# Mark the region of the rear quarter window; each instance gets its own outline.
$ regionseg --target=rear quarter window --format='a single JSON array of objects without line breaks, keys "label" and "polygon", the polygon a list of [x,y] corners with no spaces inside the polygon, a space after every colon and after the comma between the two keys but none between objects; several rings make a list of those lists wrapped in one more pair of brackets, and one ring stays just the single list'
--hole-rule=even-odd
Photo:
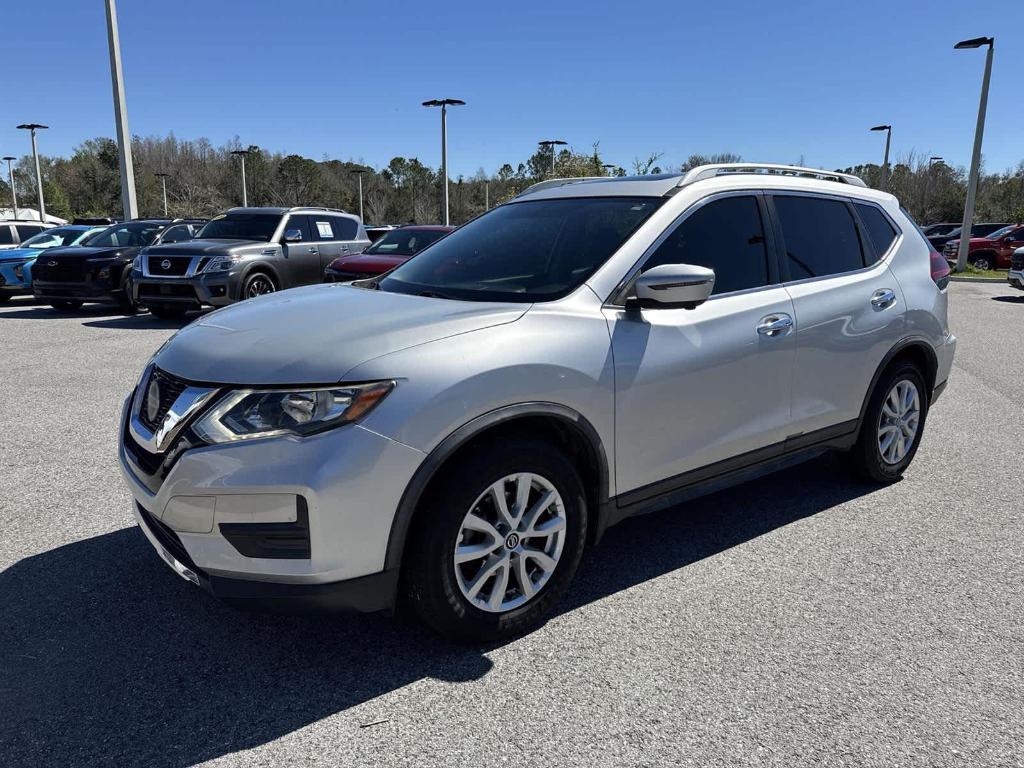
[{"label": "rear quarter window", "polygon": [[329,223],[333,231],[334,239],[343,240],[352,240],[356,239],[358,231],[358,223],[353,219],[342,217],[330,217]]},{"label": "rear quarter window", "polygon": [[876,206],[860,203],[855,203],[855,207],[868,234],[871,243],[865,250],[869,257],[867,261],[874,264],[883,257],[888,251],[898,234],[886,216]]}]

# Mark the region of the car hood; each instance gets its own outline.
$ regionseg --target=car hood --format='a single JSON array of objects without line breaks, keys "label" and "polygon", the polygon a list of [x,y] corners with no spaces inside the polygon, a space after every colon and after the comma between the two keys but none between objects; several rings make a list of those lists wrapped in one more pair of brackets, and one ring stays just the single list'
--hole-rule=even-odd
[{"label": "car hood", "polygon": [[139,248],[126,246],[110,247],[64,246],[47,249],[41,262],[51,260],[74,260],[104,258],[111,258],[123,255],[129,255],[136,252]]},{"label": "car hood", "polygon": [[17,261],[21,261],[35,257],[45,249],[27,248],[15,248],[17,249],[0,250],[0,262]]},{"label": "car hood", "polygon": [[254,248],[274,248],[273,244],[250,240],[236,239],[229,240],[217,239],[203,240],[201,239],[150,246],[145,253],[153,255],[216,255],[243,249],[248,251]]},{"label": "car hood", "polygon": [[193,381],[245,385],[326,384],[340,381],[349,370],[374,358],[427,342],[518,320],[531,305],[525,304],[457,301],[377,291],[338,284],[323,284],[285,291],[241,302],[210,314],[181,329],[153,358],[159,367],[176,376]]}]

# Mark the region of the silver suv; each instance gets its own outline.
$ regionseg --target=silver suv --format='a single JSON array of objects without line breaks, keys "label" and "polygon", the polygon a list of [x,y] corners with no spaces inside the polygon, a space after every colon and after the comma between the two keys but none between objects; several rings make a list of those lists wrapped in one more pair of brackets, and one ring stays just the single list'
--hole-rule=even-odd
[{"label": "silver suv", "polygon": [[460,228],[384,276],[352,285],[325,284],[258,298],[216,312],[188,325],[157,352],[124,405],[120,458],[139,524],[154,547],[178,574],[229,602],[344,607],[373,612],[407,604],[432,627],[451,637],[476,640],[518,633],[542,620],[571,581],[585,547],[627,516],[664,507],[830,448],[841,450],[859,473],[880,484],[898,479],[916,455],[929,407],[947,383],[956,341],[947,326],[946,265],[930,262],[930,246],[893,196],[866,188],[857,177],[784,166],[714,165],[675,175],[543,183]]}]

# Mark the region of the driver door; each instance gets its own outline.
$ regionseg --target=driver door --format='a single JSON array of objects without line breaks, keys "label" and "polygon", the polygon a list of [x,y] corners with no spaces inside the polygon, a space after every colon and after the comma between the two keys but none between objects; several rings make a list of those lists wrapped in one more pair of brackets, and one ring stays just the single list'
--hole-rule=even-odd
[{"label": "driver door", "polygon": [[[314,238],[311,232],[309,216],[304,215],[290,215],[284,229],[285,234],[282,244],[282,254],[284,260],[286,287],[290,287],[321,282],[320,258],[318,238]],[[300,240],[290,239],[297,234]]]},{"label": "driver door", "polygon": [[606,306],[615,369],[616,487],[629,504],[702,478],[701,468],[741,456],[741,463],[780,453],[790,422],[791,373],[795,352],[792,299],[778,281],[778,271],[766,244],[764,202],[755,192],[714,196],[692,208],[654,246],[640,271],[662,264],[693,264],[714,269],[717,279],[710,299],[694,309],[634,309]]}]

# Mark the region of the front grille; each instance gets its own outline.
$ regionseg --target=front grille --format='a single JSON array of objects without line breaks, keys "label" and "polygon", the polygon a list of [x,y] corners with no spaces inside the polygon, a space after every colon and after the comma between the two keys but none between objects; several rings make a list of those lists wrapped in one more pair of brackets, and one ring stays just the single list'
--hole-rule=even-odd
[{"label": "front grille", "polygon": [[[188,386],[186,382],[171,376],[155,368],[139,395],[142,399],[139,411],[139,419],[147,428],[155,432],[163,421],[168,411],[178,397]],[[150,388],[155,381],[159,397],[159,407],[154,418],[150,420],[148,403]]]},{"label": "front grille", "polygon": [[[51,265],[48,261],[41,260],[43,269],[36,268],[37,277],[43,277],[46,281],[67,282],[80,282],[84,279],[85,271],[85,262],[80,259],[53,259],[56,263]],[[39,272],[44,273],[39,276]]]},{"label": "front grille", "polygon": [[148,262],[149,274],[156,276],[182,276],[186,274],[192,257],[184,256],[148,256]]},{"label": "front grille", "polygon": [[952,255],[956,255],[958,251],[958,244],[957,244],[951,242],[946,244],[944,251],[945,255],[949,256]]},{"label": "front grille", "polygon": [[1016,271],[1020,270],[1024,270],[1024,254],[1014,253],[1011,258],[1011,269]]}]

